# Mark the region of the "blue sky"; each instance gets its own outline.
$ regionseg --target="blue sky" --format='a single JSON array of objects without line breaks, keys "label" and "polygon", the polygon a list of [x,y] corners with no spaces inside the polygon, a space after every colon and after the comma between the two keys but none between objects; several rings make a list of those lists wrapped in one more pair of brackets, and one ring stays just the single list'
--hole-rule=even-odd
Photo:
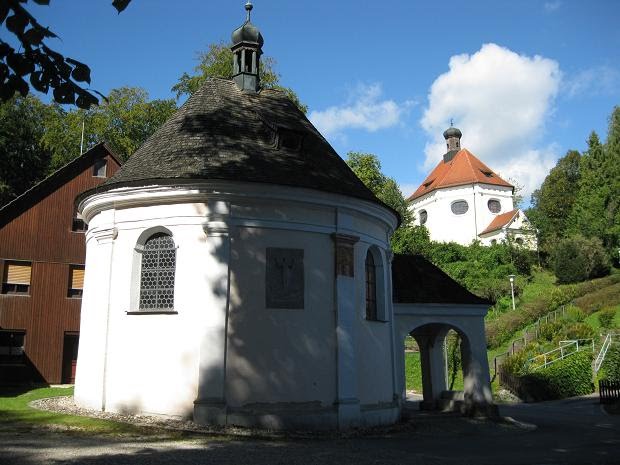
[{"label": "blue sky", "polygon": [[[413,191],[443,154],[441,133],[452,119],[463,132],[462,144],[505,177],[515,179],[528,193],[538,186],[557,159],[569,149],[584,150],[589,132],[595,130],[604,138],[609,114],[620,101],[620,2],[616,0],[586,2],[575,0],[429,2],[386,0],[372,2],[255,0],[252,19],[265,36],[264,54],[275,58],[284,84],[294,89],[310,109],[309,116],[343,157],[351,150],[375,153],[380,158],[384,172],[397,180],[406,195]],[[231,31],[244,21],[243,0],[134,0],[123,14],[117,15],[109,0],[53,0],[50,7],[39,7],[29,2],[28,6],[43,25],[48,26],[63,39],[50,43],[55,49],[92,67],[92,87],[104,93],[121,86],[145,87],[152,98],[172,98],[170,90],[184,71],[191,71],[196,63],[196,53],[211,43],[229,40]]]}]

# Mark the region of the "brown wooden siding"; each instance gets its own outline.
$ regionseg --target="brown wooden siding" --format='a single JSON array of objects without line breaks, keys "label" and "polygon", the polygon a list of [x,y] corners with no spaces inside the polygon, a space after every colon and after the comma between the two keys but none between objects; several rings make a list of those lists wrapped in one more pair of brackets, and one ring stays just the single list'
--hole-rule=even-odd
[{"label": "brown wooden siding", "polygon": [[[74,209],[74,200],[77,195],[102,183],[106,179],[92,176],[93,169],[91,164],[60,185],[52,192],[37,200],[32,207],[17,215],[0,229],[0,273],[4,271],[4,260],[24,260],[32,262],[32,275],[29,295],[0,295],[0,329],[18,329],[26,331],[25,344],[26,358],[47,383],[61,383],[63,346],[65,332],[79,332],[81,299],[67,297],[71,264],[82,265],[85,260],[85,246],[84,233],[71,232]],[[108,155],[107,176],[113,175],[119,169],[116,161]]]}]

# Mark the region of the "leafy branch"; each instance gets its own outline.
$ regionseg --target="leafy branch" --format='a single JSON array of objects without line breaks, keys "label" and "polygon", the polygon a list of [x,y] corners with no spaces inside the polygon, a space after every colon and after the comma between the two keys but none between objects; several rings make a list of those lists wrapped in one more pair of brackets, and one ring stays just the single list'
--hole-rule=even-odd
[{"label": "leafy branch", "polygon": [[[17,51],[8,43],[0,39],[0,101],[5,102],[9,100],[17,93],[24,97],[28,95],[30,86],[38,91],[46,94],[52,89],[54,101],[61,104],[72,104],[84,109],[99,103],[96,94],[105,99],[103,95],[95,90],[85,88],[80,83],[91,84],[91,70],[87,65],[72,58],[66,57],[47,46],[45,40],[59,37],[47,27],[43,27],[23,6],[29,0],[3,0],[0,4],[0,26],[2,25],[17,38],[20,46]],[[120,14],[127,6],[131,0],[114,0],[112,4]],[[31,0],[40,5],[49,5],[51,0]]]}]

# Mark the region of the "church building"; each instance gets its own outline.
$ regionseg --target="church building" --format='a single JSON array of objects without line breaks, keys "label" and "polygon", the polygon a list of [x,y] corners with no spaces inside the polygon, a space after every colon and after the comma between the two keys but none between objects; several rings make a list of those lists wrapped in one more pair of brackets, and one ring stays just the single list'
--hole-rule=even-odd
[{"label": "church building", "polygon": [[468,150],[461,148],[460,140],[462,136],[461,130],[451,126],[443,133],[448,150],[435,168],[408,199],[409,207],[413,214],[415,224],[423,225],[428,229],[431,240],[442,242],[454,242],[464,245],[468,245],[477,240],[486,245],[509,241],[518,245],[535,249],[537,241],[532,227],[522,211],[514,207],[514,186],[503,179]]},{"label": "church building", "polygon": [[[250,20],[251,4],[246,3],[247,21],[232,33],[234,72],[232,80],[210,78],[107,182],[77,197],[78,209],[88,225],[81,330],[74,401],[84,408],[193,418],[197,423],[275,428],[307,428],[336,429],[394,423],[400,418],[405,400],[404,340],[409,334],[417,338],[421,350],[425,406],[434,408],[447,398],[443,344],[447,331],[454,328],[462,337],[464,392],[451,397],[466,411],[493,408],[483,322],[490,303],[469,293],[421,257],[392,255],[389,239],[400,221],[398,214],[374,196],[290,99],[281,91],[261,87],[259,68],[264,38]],[[394,282],[393,263],[399,278]]]}]

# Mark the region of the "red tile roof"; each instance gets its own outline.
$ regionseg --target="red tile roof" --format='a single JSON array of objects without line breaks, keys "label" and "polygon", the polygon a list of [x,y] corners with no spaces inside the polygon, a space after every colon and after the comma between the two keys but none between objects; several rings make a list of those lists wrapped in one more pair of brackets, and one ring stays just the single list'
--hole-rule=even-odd
[{"label": "red tile roof", "polygon": [[495,217],[492,221],[487,227],[487,228],[480,233],[480,235],[484,234],[498,230],[507,225],[511,223],[518,213],[517,209],[501,214]]},{"label": "red tile roof", "polygon": [[513,186],[501,178],[492,170],[466,149],[462,149],[448,162],[440,161],[439,163],[431,173],[408,199],[410,201],[414,200],[419,197],[440,188],[457,186],[475,183],[482,183],[509,187],[513,188]]}]

